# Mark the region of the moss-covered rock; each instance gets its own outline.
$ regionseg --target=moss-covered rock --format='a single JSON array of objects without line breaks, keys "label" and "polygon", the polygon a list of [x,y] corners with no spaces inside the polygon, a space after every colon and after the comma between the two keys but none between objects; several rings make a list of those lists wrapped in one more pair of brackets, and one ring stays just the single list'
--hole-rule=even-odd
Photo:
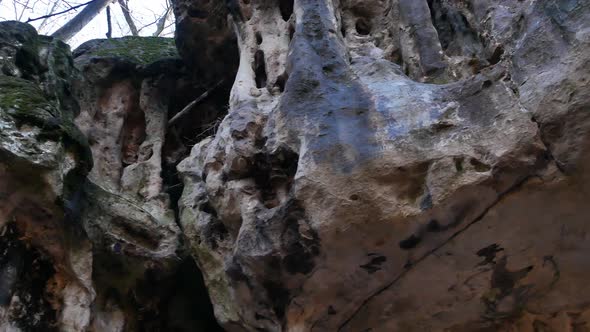
[{"label": "moss-covered rock", "polygon": [[92,168],[92,157],[88,143],[86,138],[74,124],[71,120],[66,117],[60,117],[55,105],[46,98],[38,86],[34,83],[17,77],[4,76],[0,76],[0,114],[4,117],[8,116],[13,119],[17,127],[19,127],[25,124],[40,128],[37,138],[40,140],[46,140],[63,141],[67,148],[73,149],[79,158],[80,167],[80,171],[85,174]]},{"label": "moss-covered rock", "polygon": [[21,118],[44,119],[55,116],[56,111],[45,97],[43,93],[35,83],[17,77],[5,76],[0,76],[0,109],[4,110],[17,117]]},{"label": "moss-covered rock", "polygon": [[[74,66],[70,50],[68,45],[51,37],[38,35],[34,28],[28,24],[14,21],[0,22],[0,115],[6,123],[14,122],[16,131],[25,124],[35,128],[35,138],[31,138],[31,149],[22,150],[33,153],[35,140],[40,145],[45,141],[54,141],[59,145],[63,144],[66,150],[74,152],[77,162],[75,170],[83,176],[92,168],[92,157],[86,138],[73,123],[73,119],[78,110],[78,104],[71,91],[71,79],[79,74]],[[25,140],[20,140],[23,145]],[[49,157],[50,153],[44,153]]]},{"label": "moss-covered rock", "polygon": [[73,54],[77,64],[83,64],[89,61],[93,58],[113,57],[122,58],[140,65],[147,65],[163,58],[177,58],[178,55],[175,44],[174,39],[170,38],[154,37],[130,37],[91,40],[83,44],[74,51]]},{"label": "moss-covered rock", "polygon": [[36,30],[30,25],[15,21],[8,21],[4,22],[0,22],[0,74],[27,78],[33,76],[38,65],[38,61],[36,40],[38,36]]},{"label": "moss-covered rock", "polygon": [[55,112],[71,119],[78,113],[78,105],[71,91],[71,81],[78,73],[74,66],[69,46],[62,42],[51,37],[38,35],[34,28],[28,24],[14,21],[0,22],[0,75],[22,78],[35,83],[43,92],[48,99],[55,103]]}]

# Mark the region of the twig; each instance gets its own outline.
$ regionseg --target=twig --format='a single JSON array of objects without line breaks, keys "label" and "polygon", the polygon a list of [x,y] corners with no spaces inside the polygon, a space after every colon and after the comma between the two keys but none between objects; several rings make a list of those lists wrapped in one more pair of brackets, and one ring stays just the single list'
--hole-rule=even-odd
[{"label": "twig", "polygon": [[197,98],[191,102],[173,117],[169,120],[168,125],[169,126],[173,125],[176,122],[182,117],[190,112],[193,107],[207,97],[210,93],[211,92],[222,84],[224,80],[223,79],[218,82],[218,83],[208,90],[206,91]]},{"label": "twig", "polygon": [[22,17],[24,14],[25,10],[30,9],[32,10],[33,8],[28,6],[30,1],[31,0],[27,0],[24,4],[19,2],[18,2],[23,8],[17,20],[20,21],[21,21]]},{"label": "twig", "polygon": [[218,128],[222,121],[222,118],[217,118],[216,120],[208,124],[208,127],[204,130],[195,136],[195,140],[190,140],[193,142],[197,143],[201,141],[204,138],[215,134]]},{"label": "twig", "polygon": [[[41,31],[47,23],[49,17],[47,17],[43,19],[43,20],[40,24],[38,28],[39,31]],[[51,14],[56,10],[59,3],[58,1],[55,1],[53,5],[47,14]],[[68,6],[72,7],[72,6],[68,4]]]},{"label": "twig", "polygon": [[52,17],[54,16],[63,14],[76,9],[87,5],[95,1],[96,0],[92,0],[85,3],[74,6],[68,9],[64,10],[60,12],[50,14],[38,17],[33,19],[29,18],[25,23],[27,23],[42,19]]}]

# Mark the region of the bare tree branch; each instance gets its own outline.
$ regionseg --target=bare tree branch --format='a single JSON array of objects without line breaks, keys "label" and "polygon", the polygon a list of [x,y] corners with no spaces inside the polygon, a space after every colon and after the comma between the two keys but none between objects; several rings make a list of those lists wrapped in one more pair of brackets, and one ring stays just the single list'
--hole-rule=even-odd
[{"label": "bare tree branch", "polygon": [[14,14],[15,19],[19,18],[18,17],[17,2],[15,1],[13,1]]},{"label": "bare tree branch", "polygon": [[69,40],[81,30],[113,0],[93,0],[78,14],[72,19],[51,35],[54,37],[60,39],[66,42]]},{"label": "bare tree branch", "polygon": [[172,11],[170,6],[167,6],[165,13],[163,15],[158,21],[156,25],[156,30],[153,35],[154,37],[158,37],[163,31],[166,25],[166,21],[167,21]]},{"label": "bare tree branch", "polygon": [[27,9],[32,9],[28,7],[29,3],[29,0],[27,0],[24,4],[20,3],[23,7],[19,16],[17,20],[20,21],[21,21],[24,14]]},{"label": "bare tree branch", "polygon": [[41,31],[43,27],[44,28],[48,21],[49,17],[48,15],[50,15],[54,13],[57,8],[59,1],[55,1],[52,6],[50,10],[48,11],[46,17],[44,17],[38,28],[39,31]]},{"label": "bare tree branch", "polygon": [[142,30],[155,24],[159,21],[160,18],[157,19],[152,22],[145,25],[144,25],[138,29],[139,32],[143,31]]},{"label": "bare tree branch", "polygon": [[46,19],[51,17],[63,14],[76,9],[87,5],[98,0],[92,0],[85,3],[81,4],[78,5],[62,11],[60,12],[54,13],[50,13],[47,15],[41,16],[33,19],[29,18],[25,23],[28,23],[42,19]]},{"label": "bare tree branch", "polygon": [[121,8],[126,22],[129,27],[132,36],[137,36],[139,35],[138,30],[133,19],[130,14],[129,6],[128,5],[128,1],[124,0],[118,0],[118,2]]},{"label": "bare tree branch", "polygon": [[224,80],[222,79],[216,84],[208,90],[206,91],[197,98],[191,102],[173,117],[168,121],[168,126],[170,126],[177,122],[179,119],[189,113],[193,108],[193,107],[204,99],[214,90],[222,84]]}]

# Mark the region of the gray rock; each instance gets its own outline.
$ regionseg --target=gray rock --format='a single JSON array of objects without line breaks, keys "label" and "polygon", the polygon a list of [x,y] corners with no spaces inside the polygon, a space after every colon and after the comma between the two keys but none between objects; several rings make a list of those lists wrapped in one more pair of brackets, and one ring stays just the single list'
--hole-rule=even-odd
[{"label": "gray rock", "polygon": [[[588,138],[588,26],[590,12],[585,1],[507,1],[500,4],[489,1],[300,1],[295,2],[292,14],[286,1],[242,1],[230,12],[240,48],[240,64],[230,99],[230,110],[214,137],[194,146],[190,156],[178,166],[186,187],[179,203],[181,223],[205,277],[218,319],[227,330],[314,331],[423,331],[526,330],[538,326],[558,326],[556,315],[564,315],[564,324],[580,324],[588,308],[581,300],[590,298],[583,281],[590,271],[581,267],[587,240],[565,249],[557,226],[581,230],[585,206],[582,193],[587,190],[585,151]],[[198,1],[177,1],[181,19],[187,20],[187,8],[206,10]],[[568,291],[571,282],[581,283],[577,294]],[[190,39],[186,30],[178,38]]]},{"label": "gray rock", "polygon": [[2,249],[0,260],[2,302],[0,306],[0,330],[46,330],[58,328],[64,331],[82,331],[88,326],[90,319],[90,307],[96,294],[92,283],[92,245],[85,235],[79,219],[74,217],[71,203],[92,165],[92,158],[86,139],[71,120],[76,112],[77,102],[71,97],[69,75],[75,72],[66,45],[46,37],[38,36],[32,26],[15,22],[0,22],[0,127],[0,222]]}]

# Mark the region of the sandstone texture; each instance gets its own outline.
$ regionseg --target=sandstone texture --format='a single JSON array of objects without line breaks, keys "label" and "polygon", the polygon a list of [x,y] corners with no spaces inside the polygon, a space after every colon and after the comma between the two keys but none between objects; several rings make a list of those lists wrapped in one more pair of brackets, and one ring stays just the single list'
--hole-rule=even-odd
[{"label": "sandstone texture", "polygon": [[71,54],[66,44],[38,34],[28,24],[0,21],[0,331],[525,331],[590,331],[590,247],[587,199],[590,189],[590,2],[583,0],[227,0],[174,0],[176,39],[130,37],[86,42]]}]

